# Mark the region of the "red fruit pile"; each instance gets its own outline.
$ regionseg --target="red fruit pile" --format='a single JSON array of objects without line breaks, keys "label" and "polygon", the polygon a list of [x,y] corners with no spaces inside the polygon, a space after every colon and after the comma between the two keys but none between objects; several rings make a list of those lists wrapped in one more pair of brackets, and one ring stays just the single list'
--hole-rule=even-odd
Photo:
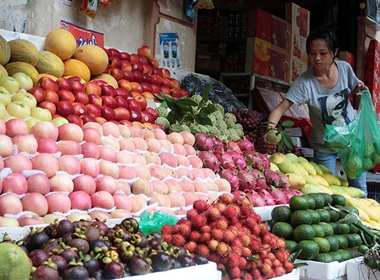
[{"label": "red fruit pile", "polygon": [[164,241],[177,246],[182,246],[192,254],[204,256],[210,261],[217,263],[219,269],[225,271],[227,279],[267,279],[280,276],[293,271],[294,265],[289,259],[290,253],[286,248],[285,239],[280,238],[269,232],[268,228],[262,221],[261,217],[254,212],[252,205],[247,198],[238,199],[228,194],[222,194],[214,203],[210,204],[200,200],[194,202],[193,209],[189,210],[186,218],[182,218],[174,226],[164,225],[161,230]]}]

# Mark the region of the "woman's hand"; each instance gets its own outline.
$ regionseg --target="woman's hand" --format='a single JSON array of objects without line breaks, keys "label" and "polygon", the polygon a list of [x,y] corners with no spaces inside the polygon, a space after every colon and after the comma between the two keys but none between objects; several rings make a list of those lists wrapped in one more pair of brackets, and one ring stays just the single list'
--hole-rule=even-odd
[{"label": "woman's hand", "polygon": [[354,94],[357,95],[361,95],[361,91],[364,90],[368,90],[368,87],[362,82],[361,82],[355,87],[354,92]]}]

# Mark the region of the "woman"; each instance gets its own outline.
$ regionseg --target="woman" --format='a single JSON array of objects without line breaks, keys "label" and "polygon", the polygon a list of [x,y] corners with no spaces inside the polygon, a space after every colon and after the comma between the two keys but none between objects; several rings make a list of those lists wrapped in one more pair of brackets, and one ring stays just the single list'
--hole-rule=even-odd
[{"label": "woman", "polygon": [[[341,126],[345,126],[355,117],[355,112],[349,101],[349,94],[360,94],[361,90],[368,89],[363,82],[358,79],[349,64],[345,61],[335,60],[338,51],[337,38],[333,30],[324,27],[320,27],[310,33],[307,39],[306,48],[311,67],[299,76],[293,83],[281,103],[272,111],[268,117],[269,124],[267,130],[274,129],[284,112],[289,109],[292,104],[300,105],[307,104],[309,108],[310,119],[313,125],[313,129],[309,141],[310,146],[314,149],[314,162],[327,166],[335,175],[337,153],[323,140],[326,124]],[[348,179],[350,185],[363,190],[367,196],[366,173],[363,173],[358,179]],[[266,135],[264,135],[264,141],[266,141]]]}]

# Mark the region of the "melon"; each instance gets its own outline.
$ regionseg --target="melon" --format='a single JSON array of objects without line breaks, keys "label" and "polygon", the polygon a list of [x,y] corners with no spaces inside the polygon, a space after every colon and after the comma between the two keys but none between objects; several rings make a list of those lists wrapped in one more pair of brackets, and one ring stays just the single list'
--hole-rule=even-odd
[{"label": "melon", "polygon": [[77,47],[76,42],[74,35],[67,30],[59,28],[50,31],[45,39],[45,50],[49,51],[55,54],[63,60],[66,60],[72,57]]},{"label": "melon", "polygon": [[91,73],[87,65],[78,59],[71,58],[64,61],[64,76],[77,76],[81,78],[86,81],[89,81],[91,77]]},{"label": "melon", "polygon": [[35,67],[32,65],[28,63],[24,62],[10,62],[4,66],[9,76],[11,76],[16,73],[18,72],[22,72],[26,74],[30,77],[32,78],[34,86],[37,84],[39,78],[39,74]]},{"label": "melon", "polygon": [[8,76],[7,70],[6,70],[4,66],[0,64],[0,76]]},{"label": "melon", "polygon": [[11,54],[9,62],[25,62],[30,64],[33,66],[37,65],[38,60],[38,56],[39,52],[36,46],[31,42],[27,40],[23,39],[15,39],[8,42],[11,52]]},{"label": "melon", "polygon": [[81,61],[87,65],[90,70],[92,76],[93,75],[98,75],[104,72],[108,65],[109,61],[108,56],[104,49],[96,45],[84,45],[77,48],[73,56],[73,58],[77,59]]},{"label": "melon", "polygon": [[8,43],[5,38],[0,35],[0,63],[1,65],[5,65],[10,59],[11,54],[11,50]]},{"label": "melon", "polygon": [[113,86],[115,88],[119,88],[117,80],[112,76],[108,74],[104,73],[103,73],[99,75],[97,75],[92,77],[92,80],[100,80],[104,81],[108,84]]},{"label": "melon", "polygon": [[47,74],[52,75],[58,78],[62,77],[64,72],[64,64],[62,60],[55,54],[49,51],[40,51],[39,54],[39,58],[38,62],[35,67],[40,74]]}]

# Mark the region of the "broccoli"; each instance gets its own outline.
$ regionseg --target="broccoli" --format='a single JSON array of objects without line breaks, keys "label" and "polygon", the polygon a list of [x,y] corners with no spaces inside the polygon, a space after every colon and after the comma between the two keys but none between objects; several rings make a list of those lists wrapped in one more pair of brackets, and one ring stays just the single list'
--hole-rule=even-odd
[{"label": "broccoli", "polygon": [[195,94],[191,96],[190,99],[194,101],[199,104],[201,101],[203,97],[199,94]]},{"label": "broccoli", "polygon": [[162,117],[167,117],[168,113],[168,109],[164,107],[160,106],[156,108],[156,110],[159,116]]},{"label": "broccoli", "polygon": [[177,124],[171,124],[169,128],[169,131],[172,132],[179,132],[186,131],[190,132],[190,128],[187,125],[183,124],[179,124],[175,123]]},{"label": "broccoli", "polygon": [[225,120],[228,120],[226,119],[233,121],[231,122],[236,123],[237,120],[235,115],[229,112],[226,112],[224,115]]},{"label": "broccoli", "polygon": [[217,103],[214,104],[216,110],[219,111],[224,114],[225,112],[224,108],[221,104]]},{"label": "broccoli", "polygon": [[165,117],[159,116],[155,121],[155,123],[160,124],[164,127],[165,130],[169,129],[170,125],[170,123]]}]

